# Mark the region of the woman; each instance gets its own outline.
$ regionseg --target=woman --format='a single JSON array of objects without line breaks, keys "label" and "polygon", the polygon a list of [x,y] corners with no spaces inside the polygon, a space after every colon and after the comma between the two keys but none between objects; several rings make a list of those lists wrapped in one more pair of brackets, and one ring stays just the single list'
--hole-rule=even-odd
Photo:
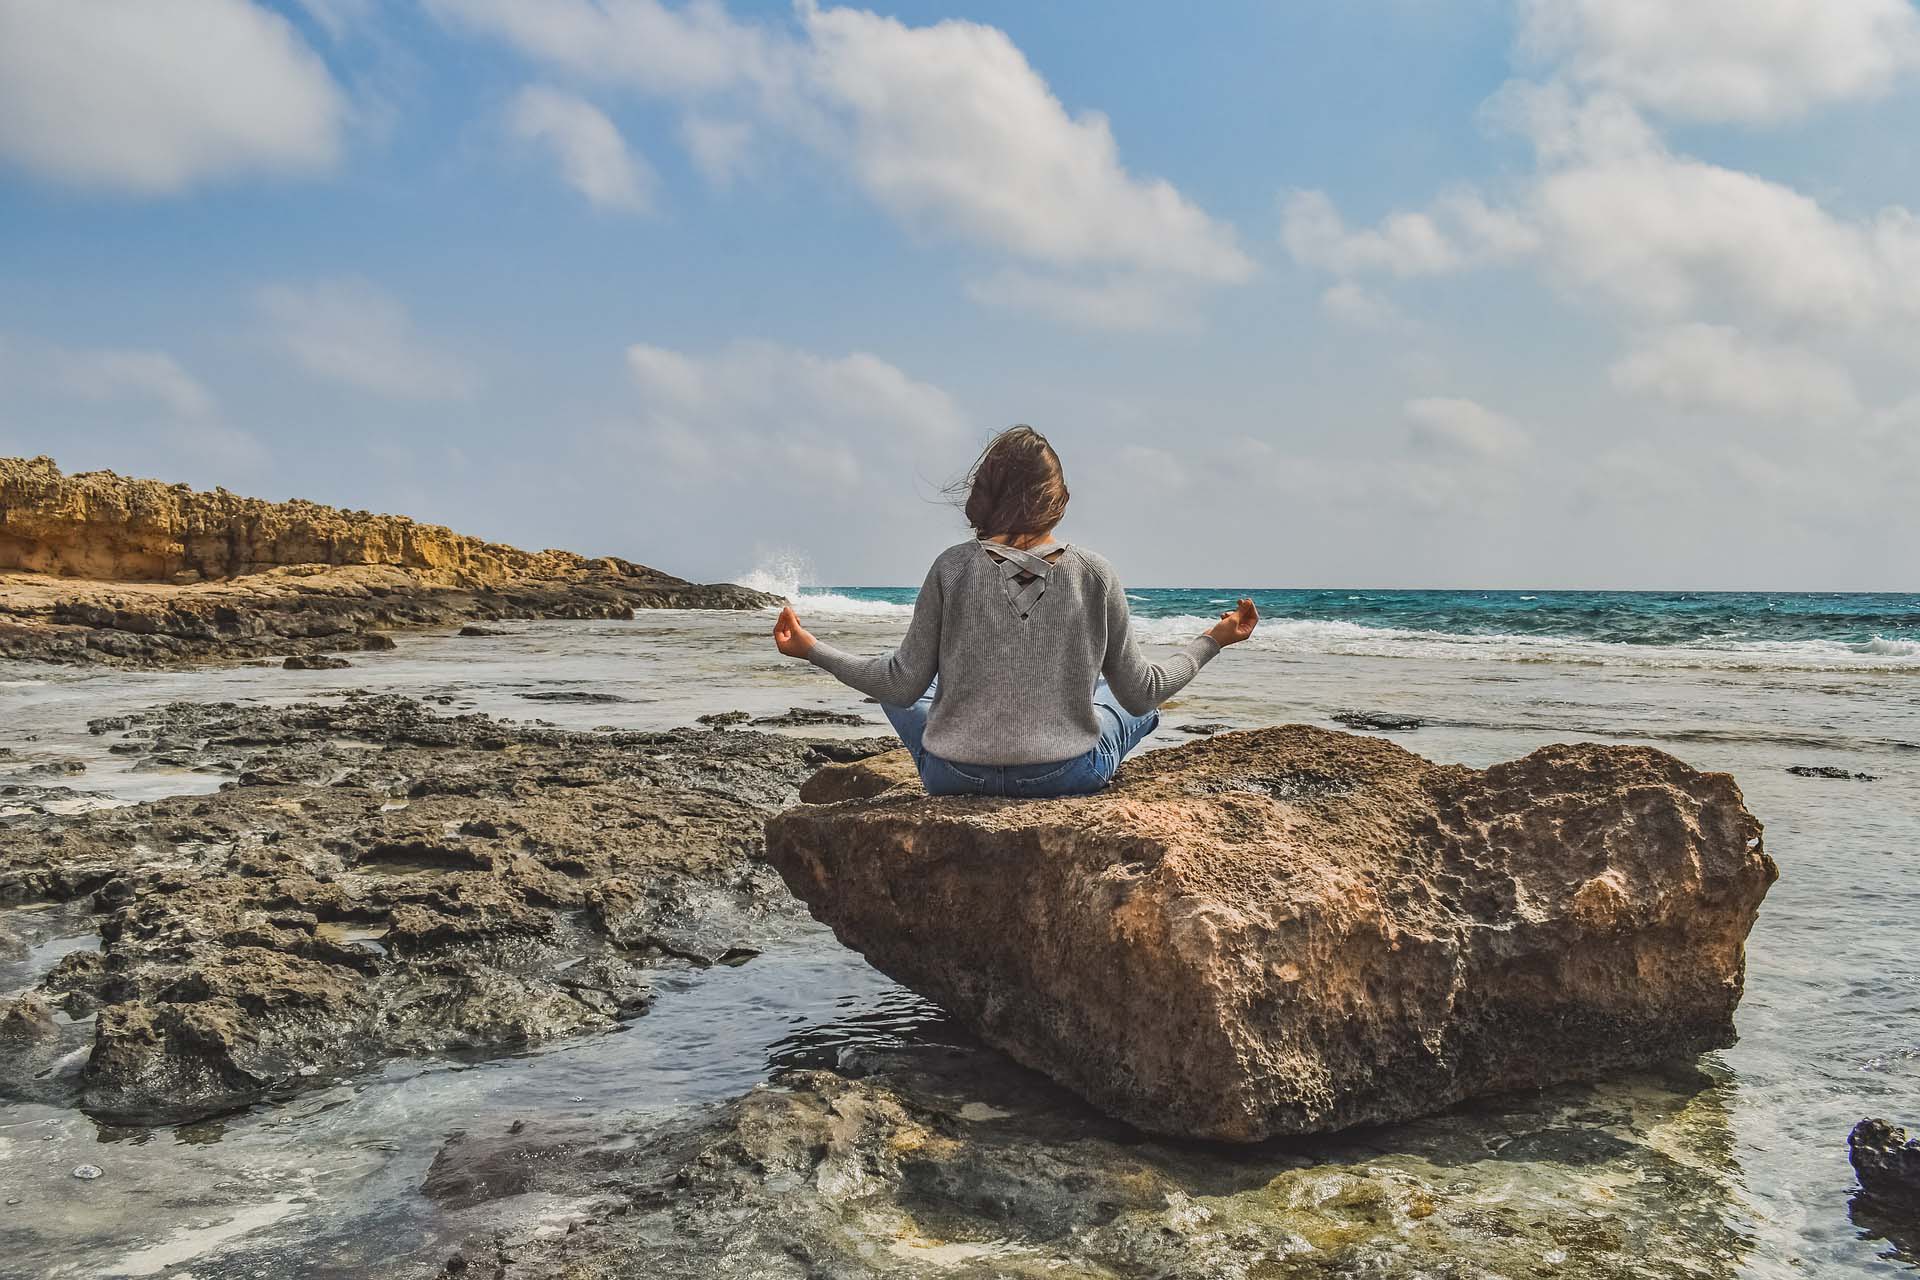
[{"label": "woman", "polygon": [[1147,661],[1133,640],[1126,596],[1110,565],[1097,554],[1052,540],[1069,498],[1060,461],[1044,436],[1022,424],[997,435],[967,477],[964,511],[977,536],[940,554],[925,577],[905,639],[892,655],[856,658],[816,639],[802,627],[791,605],[781,611],[773,633],[780,653],[810,661],[878,702],[911,753],[929,795],[978,794],[1032,797],[1089,794],[1108,785],[1123,758],[1158,726],[1157,707],[1189,682],[1222,648],[1250,637],[1259,615],[1248,598],[1163,664]]}]

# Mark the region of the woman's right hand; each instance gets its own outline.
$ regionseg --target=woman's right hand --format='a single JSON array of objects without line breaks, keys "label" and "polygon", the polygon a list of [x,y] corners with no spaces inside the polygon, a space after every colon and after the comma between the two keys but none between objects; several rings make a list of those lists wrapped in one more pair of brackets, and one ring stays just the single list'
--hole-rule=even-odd
[{"label": "woman's right hand", "polygon": [[775,623],[773,634],[776,646],[783,655],[804,659],[811,653],[815,645],[815,638],[802,627],[792,607],[788,605],[782,609]]},{"label": "woman's right hand", "polygon": [[1220,620],[1206,633],[1222,648],[1244,640],[1251,636],[1259,620],[1258,610],[1250,598],[1243,598],[1238,601],[1237,609],[1222,613]]}]

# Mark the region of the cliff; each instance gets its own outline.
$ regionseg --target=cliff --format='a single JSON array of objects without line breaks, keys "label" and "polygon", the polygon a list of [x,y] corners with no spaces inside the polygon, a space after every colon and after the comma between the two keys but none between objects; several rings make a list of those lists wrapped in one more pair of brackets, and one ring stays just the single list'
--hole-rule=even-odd
[{"label": "cliff", "polygon": [[278,503],[100,471],[64,476],[51,459],[0,458],[0,657],[149,666],[189,661],[306,655],[323,651],[392,648],[389,630],[454,626],[473,620],[630,617],[641,608],[760,608],[780,603],[776,597],[732,584],[697,584],[617,557],[589,558],[563,551],[529,552],[398,516],[343,510],[300,500]]},{"label": "cliff", "polygon": [[[298,499],[281,503],[240,496],[219,488],[210,492],[102,471],[63,475],[51,458],[0,458],[0,569],[111,581],[172,581],[185,574],[221,580],[286,565],[385,566],[428,571],[470,587],[529,577],[546,577],[587,567],[588,559],[561,550],[531,553],[398,516],[340,509]],[[683,580],[645,570],[665,583]]]}]

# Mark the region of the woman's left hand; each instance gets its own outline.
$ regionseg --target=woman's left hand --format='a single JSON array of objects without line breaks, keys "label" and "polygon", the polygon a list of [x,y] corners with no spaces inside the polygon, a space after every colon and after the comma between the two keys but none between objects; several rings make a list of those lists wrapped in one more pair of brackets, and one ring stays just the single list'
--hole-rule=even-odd
[{"label": "woman's left hand", "polygon": [[1241,598],[1235,611],[1222,612],[1220,619],[1207,633],[1217,644],[1223,647],[1246,640],[1253,632],[1259,620],[1258,610],[1250,598]]},{"label": "woman's left hand", "polygon": [[800,623],[792,607],[788,605],[782,609],[775,624],[773,634],[776,645],[783,655],[796,658],[806,658],[812,651],[815,645],[815,639]]}]

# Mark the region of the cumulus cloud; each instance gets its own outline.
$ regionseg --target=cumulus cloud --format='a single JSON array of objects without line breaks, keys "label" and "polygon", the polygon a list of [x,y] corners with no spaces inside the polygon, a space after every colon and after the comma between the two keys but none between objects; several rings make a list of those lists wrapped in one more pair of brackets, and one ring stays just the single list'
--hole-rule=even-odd
[{"label": "cumulus cloud", "polygon": [[654,0],[428,0],[446,21],[508,41],[532,57],[569,73],[696,105],[723,101],[733,123],[727,133],[690,125],[696,160],[711,172],[729,172],[741,145],[740,124],[779,131],[835,166],[880,207],[915,233],[978,245],[1051,267],[1150,272],[1215,284],[1242,283],[1256,270],[1233,232],[1163,180],[1138,176],[1124,166],[1108,120],[1097,112],[1070,113],[1009,37],[995,28],[958,20],[917,27],[857,9],[798,6],[798,29],[737,20],[716,0],[670,8]]},{"label": "cumulus cloud", "polygon": [[1854,416],[1861,409],[1852,378],[1844,367],[1811,352],[1789,346],[1751,342],[1732,327],[1693,323],[1648,334],[1610,370],[1614,384],[1626,391],[1650,395],[1684,409],[1829,420]]},{"label": "cumulus cloud", "polygon": [[403,400],[445,400],[465,398],[478,389],[479,377],[466,363],[442,351],[417,332],[403,304],[365,281],[349,279],[299,285],[281,284],[261,290],[258,305],[271,330],[270,340],[301,368],[318,377],[376,395]]},{"label": "cumulus cloud", "polygon": [[1492,117],[1530,137],[1540,155],[1538,168],[1501,206],[1451,193],[1427,211],[1398,211],[1373,227],[1350,228],[1320,193],[1296,194],[1287,204],[1285,242],[1298,260],[1345,278],[1436,275],[1523,256],[1536,260],[1554,281],[1581,294],[1602,298],[1639,317],[1736,323],[1744,329],[1791,333],[1843,333],[1904,343],[1920,330],[1920,217],[1900,206],[1863,217],[1843,217],[1786,184],[1675,152],[1633,105],[1617,95],[1580,96],[1563,84],[1510,86],[1492,103]]},{"label": "cumulus cloud", "polygon": [[0,157],[32,174],[65,183],[153,195],[179,192],[197,183],[247,172],[306,174],[330,169],[338,160],[346,108],[343,96],[326,67],[285,18],[248,0],[146,0],[139,4],[105,0],[0,0]]},{"label": "cumulus cloud", "polygon": [[1887,91],[1901,75],[1920,67],[1920,10],[1907,0],[1521,0],[1522,48],[1581,88],[1612,93],[1676,119],[1707,121],[1765,121],[1792,117],[1824,103],[1875,96]]},{"label": "cumulus cloud", "polygon": [[1507,457],[1526,449],[1529,443],[1528,433],[1509,418],[1470,399],[1439,397],[1412,399],[1404,405],[1414,444],[1425,452],[1468,456],[1489,460]]},{"label": "cumulus cloud", "polygon": [[603,113],[580,97],[542,86],[528,86],[515,97],[508,110],[508,127],[517,137],[543,145],[552,152],[566,181],[598,208],[627,212],[643,212],[650,208],[654,177],[643,160],[631,152],[615,124]]},{"label": "cumulus cloud", "polygon": [[1538,246],[1538,234],[1518,212],[1493,208],[1474,192],[1458,192],[1443,198],[1429,211],[1396,211],[1372,228],[1351,229],[1331,199],[1323,191],[1294,191],[1282,203],[1282,241],[1297,262],[1342,274],[1380,273],[1401,277],[1441,275],[1524,255]]}]

